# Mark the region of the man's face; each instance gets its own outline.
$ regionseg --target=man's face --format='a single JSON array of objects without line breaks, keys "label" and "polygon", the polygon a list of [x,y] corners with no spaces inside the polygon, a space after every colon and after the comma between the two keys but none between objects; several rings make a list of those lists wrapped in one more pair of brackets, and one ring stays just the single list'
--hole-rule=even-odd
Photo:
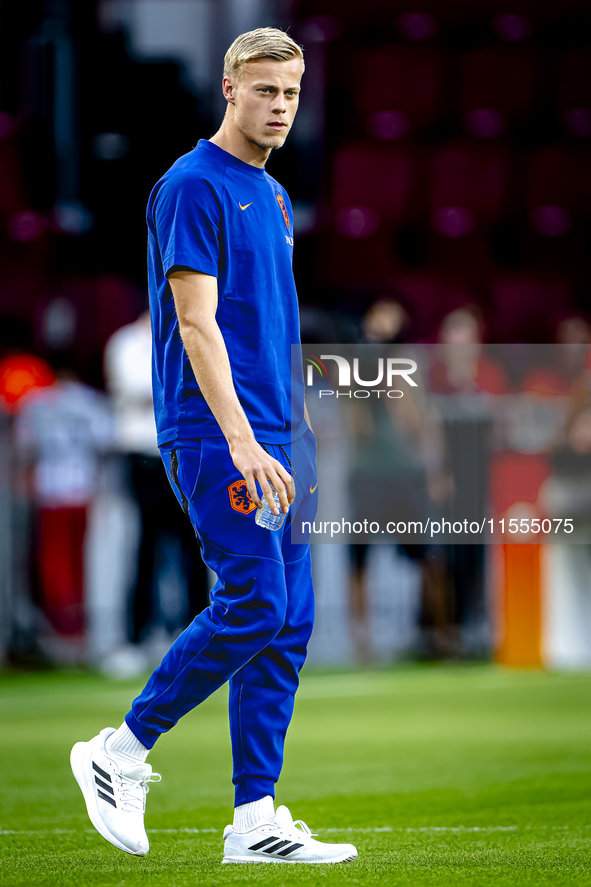
[{"label": "man's face", "polygon": [[247,63],[237,77],[225,79],[224,84],[226,95],[234,106],[234,124],[247,140],[264,150],[276,149],[282,146],[293,122],[298,107],[302,64],[298,57],[288,61],[278,61],[264,58]]}]

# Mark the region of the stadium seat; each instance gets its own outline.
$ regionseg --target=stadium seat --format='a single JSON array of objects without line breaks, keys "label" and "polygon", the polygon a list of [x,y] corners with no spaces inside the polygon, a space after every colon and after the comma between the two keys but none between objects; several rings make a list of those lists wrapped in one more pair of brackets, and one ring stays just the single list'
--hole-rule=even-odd
[{"label": "stadium seat", "polygon": [[486,226],[500,219],[506,211],[509,201],[512,169],[509,155],[503,147],[467,142],[455,142],[437,150],[430,156],[428,173],[430,190],[431,226],[442,236],[453,238],[467,236],[482,226]]},{"label": "stadium seat", "polygon": [[564,54],[558,59],[556,88],[557,110],[563,125],[566,130],[576,137],[585,138],[591,137],[591,56],[588,49],[580,49]]},{"label": "stadium seat", "polygon": [[[355,98],[357,109],[365,121],[369,133],[379,138],[396,138],[432,122],[442,114],[442,93],[444,81],[444,67],[440,51],[421,45],[405,45],[360,51],[355,55],[354,69]],[[398,115],[399,134],[388,135],[388,128],[380,129],[380,115],[386,112]]]},{"label": "stadium seat", "polygon": [[552,339],[552,334],[549,328],[551,312],[559,305],[563,306],[571,304],[571,292],[567,281],[563,278],[537,274],[523,273],[493,278],[489,283],[491,302],[491,316],[493,323],[491,338],[498,342],[545,342]]},{"label": "stadium seat", "polygon": [[[387,0],[365,0],[363,6],[344,3],[340,0],[325,0],[321,5],[321,15],[329,16],[341,22],[346,27],[355,28],[363,24],[370,23],[384,18],[385,8],[389,5]],[[320,12],[318,3],[314,0],[297,0],[295,12],[300,24],[317,18]]]},{"label": "stadium seat", "polygon": [[[344,28],[354,31],[364,27],[371,27],[396,24],[400,33],[409,40],[425,40],[433,36],[433,28],[426,20],[437,20],[441,11],[437,2],[425,3],[420,13],[410,12],[389,0],[364,0],[363,4],[345,3],[340,0],[323,0],[322,5],[315,0],[296,0],[294,12],[300,26],[318,18],[321,9],[321,16],[329,16],[341,22]],[[452,6],[457,5],[457,1],[446,4]],[[400,22],[400,18],[406,18],[407,21]],[[408,22],[412,17],[415,22]]]},{"label": "stadium seat", "polygon": [[466,53],[463,57],[461,67],[461,108],[465,129],[475,137],[488,138],[500,136],[507,127],[524,122],[530,114],[536,77],[536,62],[532,52],[522,48],[507,47],[497,48],[490,47]]},{"label": "stadium seat", "polygon": [[526,173],[526,197],[527,209],[530,225],[538,234],[549,237],[562,236],[570,231],[579,215],[588,211],[589,198],[585,174],[585,160],[577,151],[555,146],[538,151],[528,158]]},{"label": "stadium seat", "polygon": [[420,341],[436,341],[437,329],[440,319],[457,293],[458,284],[451,283],[443,277],[427,273],[425,274],[412,274],[396,275],[391,282],[392,289],[402,295],[405,304],[412,306],[417,328],[420,332]]},{"label": "stadium seat", "polygon": [[416,152],[397,146],[385,146],[363,143],[345,145],[339,149],[334,159],[332,197],[331,203],[337,216],[352,207],[368,207],[379,216],[379,222],[395,223],[410,215],[416,206],[417,161]]},{"label": "stadium seat", "polygon": [[344,287],[357,286],[361,287],[386,285],[394,270],[395,259],[392,241],[385,229],[380,228],[364,238],[348,238],[338,231],[331,232],[326,238],[319,242],[317,251],[314,278],[316,284],[323,287],[339,286]]},{"label": "stadium seat", "polygon": [[494,16],[492,23],[493,28],[497,35],[503,40],[512,43],[520,42],[526,40],[531,36],[533,28],[530,19],[526,16],[519,13],[500,13]]}]

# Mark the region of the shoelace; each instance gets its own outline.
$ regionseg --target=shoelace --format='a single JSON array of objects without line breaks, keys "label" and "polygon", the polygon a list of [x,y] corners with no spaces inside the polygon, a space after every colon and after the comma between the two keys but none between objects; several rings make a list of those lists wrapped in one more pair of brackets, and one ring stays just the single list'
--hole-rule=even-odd
[{"label": "shoelace", "polygon": [[290,823],[269,827],[267,830],[279,834],[279,836],[293,838],[293,831],[297,829],[298,833],[301,832],[307,838],[314,837],[318,837],[317,833],[312,833],[311,830],[306,823],[301,820],[297,820]]},{"label": "shoelace", "polygon": [[301,820],[297,820],[293,822],[294,827],[299,827],[302,832],[308,837],[318,837],[318,834],[310,832],[311,830],[307,824]]},{"label": "shoelace", "polygon": [[[123,810],[144,813],[146,796],[150,789],[148,783],[158,783],[162,779],[161,774],[153,772],[139,780],[133,780],[121,773],[117,771],[116,775],[120,790],[120,795]],[[141,788],[141,794],[137,791]]]}]

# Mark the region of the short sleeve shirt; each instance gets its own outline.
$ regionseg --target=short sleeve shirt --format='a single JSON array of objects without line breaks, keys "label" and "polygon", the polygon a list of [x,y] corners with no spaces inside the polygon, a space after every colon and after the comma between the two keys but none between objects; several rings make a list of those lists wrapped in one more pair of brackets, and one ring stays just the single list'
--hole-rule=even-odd
[{"label": "short sleeve shirt", "polygon": [[293,245],[293,211],[286,191],[263,169],[251,166],[206,140],[201,140],[194,150],[180,158],[153,188],[148,205],[148,277],[153,339],[152,377],[158,444],[222,435],[221,429],[200,390],[182,342],[172,292],[166,275],[179,266],[218,278],[218,304],[216,319],[227,349],[236,392],[258,441],[283,444],[302,435],[306,427],[303,411],[303,374],[291,372],[291,346],[300,344],[298,305],[292,267]]}]

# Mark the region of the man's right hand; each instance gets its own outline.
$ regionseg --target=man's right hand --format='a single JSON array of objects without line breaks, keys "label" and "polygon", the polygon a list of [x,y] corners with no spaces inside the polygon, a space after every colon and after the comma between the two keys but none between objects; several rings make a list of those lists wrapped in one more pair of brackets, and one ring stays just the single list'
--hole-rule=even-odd
[{"label": "man's right hand", "polygon": [[259,509],[263,507],[263,503],[259,495],[256,485],[257,481],[265,498],[274,515],[279,513],[273,494],[273,488],[277,491],[283,513],[287,513],[295,498],[295,485],[290,474],[279,461],[271,456],[253,439],[245,443],[230,445],[230,454],[235,466],[245,479],[250,496]]}]

